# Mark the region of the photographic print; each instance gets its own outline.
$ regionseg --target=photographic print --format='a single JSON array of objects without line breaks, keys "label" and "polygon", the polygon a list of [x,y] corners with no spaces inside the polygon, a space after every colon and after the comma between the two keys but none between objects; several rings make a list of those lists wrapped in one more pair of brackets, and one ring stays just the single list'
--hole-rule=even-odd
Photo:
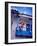
[{"label": "photographic print", "polygon": [[32,38],[32,7],[21,7],[15,6],[14,8],[12,5],[11,10],[11,29],[12,27],[11,32],[11,39],[14,39],[19,38],[17,39],[22,38]]},{"label": "photographic print", "polygon": [[[36,24],[35,24],[36,23],[36,20],[35,20],[36,18],[35,18],[36,17],[36,13],[35,12],[36,12],[36,9],[35,9],[36,6],[35,6],[36,4],[35,3],[19,3],[19,2],[7,2],[5,3],[6,7],[5,7],[6,9],[5,9],[6,11],[5,15],[6,15],[6,19],[5,19],[7,23],[6,24],[8,24],[6,25],[6,31],[5,31],[6,32],[5,34],[7,35],[5,36],[5,43],[12,43],[13,44],[13,43],[32,43],[32,42],[36,42],[36,34],[35,33],[36,33]],[[8,25],[8,26],[7,26]]]}]

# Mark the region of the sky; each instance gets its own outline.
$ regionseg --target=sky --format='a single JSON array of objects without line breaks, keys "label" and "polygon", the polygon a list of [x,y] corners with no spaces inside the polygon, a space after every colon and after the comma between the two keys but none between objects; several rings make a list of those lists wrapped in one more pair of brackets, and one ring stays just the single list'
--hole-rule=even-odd
[{"label": "sky", "polygon": [[16,7],[12,6],[11,8],[16,10],[20,12],[18,13],[24,13],[25,14],[32,15],[32,7],[20,7],[14,6]]}]

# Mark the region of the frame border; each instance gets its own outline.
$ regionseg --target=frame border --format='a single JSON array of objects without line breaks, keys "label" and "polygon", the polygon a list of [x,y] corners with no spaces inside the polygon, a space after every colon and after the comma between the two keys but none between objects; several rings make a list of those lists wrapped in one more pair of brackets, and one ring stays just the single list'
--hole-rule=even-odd
[{"label": "frame border", "polygon": [[[16,44],[27,43],[36,43],[36,3],[32,3],[20,2],[5,2],[5,44]],[[29,42],[20,42],[12,43],[8,43],[8,3],[12,3],[19,4],[27,4],[31,5],[29,4],[35,5],[35,41]]]}]

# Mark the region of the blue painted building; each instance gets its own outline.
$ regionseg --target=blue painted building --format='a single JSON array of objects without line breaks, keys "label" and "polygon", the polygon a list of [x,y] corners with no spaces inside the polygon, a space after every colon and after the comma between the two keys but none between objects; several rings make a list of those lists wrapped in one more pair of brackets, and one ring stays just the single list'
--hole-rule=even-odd
[{"label": "blue painted building", "polygon": [[[12,32],[10,33],[15,34],[15,37],[18,37],[21,38],[19,37],[24,38],[32,38],[32,8],[30,7],[31,8],[27,7],[23,8],[25,7],[11,7],[14,9],[11,9],[11,22]],[[24,21],[25,23],[26,21],[25,26],[26,27],[22,27],[22,25],[20,28],[19,23],[20,21],[18,20],[23,19]],[[14,34],[12,37],[13,39]],[[22,23],[22,22],[21,21],[21,23]],[[12,33],[13,32],[15,33]]]}]

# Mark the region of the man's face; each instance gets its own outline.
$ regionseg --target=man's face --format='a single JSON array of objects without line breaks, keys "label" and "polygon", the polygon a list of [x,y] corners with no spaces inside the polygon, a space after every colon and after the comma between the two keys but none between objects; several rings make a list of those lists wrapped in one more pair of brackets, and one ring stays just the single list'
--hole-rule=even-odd
[{"label": "man's face", "polygon": [[23,27],[24,23],[23,21],[20,21],[19,26],[22,27]]}]

